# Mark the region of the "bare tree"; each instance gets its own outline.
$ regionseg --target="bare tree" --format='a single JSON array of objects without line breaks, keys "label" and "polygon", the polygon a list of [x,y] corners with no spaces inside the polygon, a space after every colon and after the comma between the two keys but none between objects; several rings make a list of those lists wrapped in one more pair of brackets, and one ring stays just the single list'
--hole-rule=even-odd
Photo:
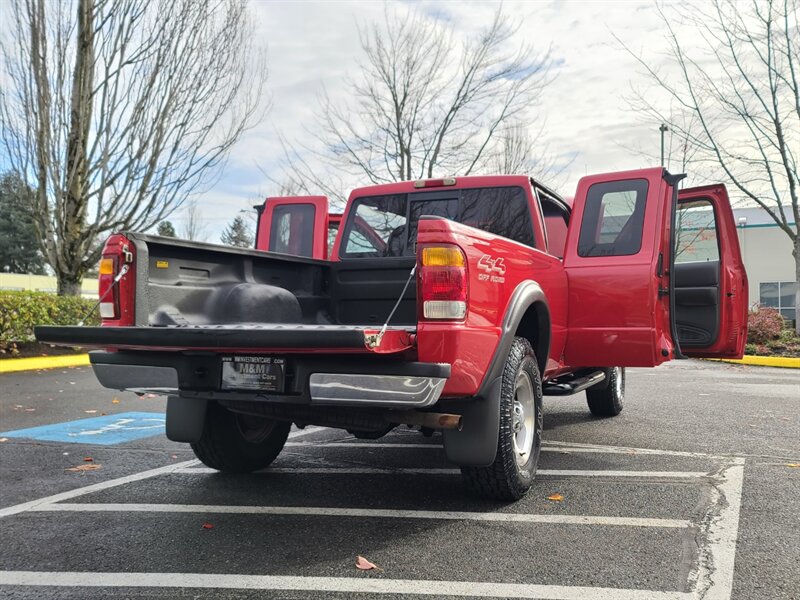
[{"label": "bare tree", "polygon": [[[671,5],[670,10],[659,8],[668,40],[669,71],[659,70],[634,53],[651,83],[665,99],[665,106],[660,105],[651,90],[639,90],[632,100],[632,106],[657,122],[668,122],[672,130],[696,151],[692,159],[698,164],[721,172],[729,181],[738,197],[761,206],[792,241],[796,268],[796,281],[800,282],[800,184],[797,153],[800,148],[800,10],[798,0],[753,0],[749,3],[715,0],[711,4]],[[800,286],[798,282],[795,319],[800,333]],[[696,51],[687,50],[686,39],[700,44]]]},{"label": "bare tree", "polygon": [[[515,45],[513,38],[519,28],[498,9],[484,31],[460,45],[456,43],[452,32],[418,14],[403,16],[387,11],[383,21],[362,28],[359,35],[364,59],[358,77],[348,79],[348,100],[340,102],[323,93],[315,127],[307,133],[320,141],[322,146],[294,145],[284,140],[287,177],[297,188],[322,190],[331,197],[343,197],[342,178],[367,180],[373,184],[456,174],[466,175],[486,171],[502,152],[502,135],[507,125],[530,119],[532,110],[551,78],[552,65],[549,50],[538,51],[529,45]],[[314,168],[319,161],[328,169]]]},{"label": "bare tree", "polygon": [[196,200],[193,199],[185,203],[182,209],[183,219],[183,223],[180,229],[180,238],[196,241],[206,241],[208,236],[207,228],[207,224],[203,218],[197,204]]},{"label": "bare tree", "polygon": [[171,214],[186,198],[211,181],[233,145],[262,112],[261,92],[265,80],[264,53],[252,47],[252,25],[245,0],[76,0],[61,2],[42,0],[12,0],[5,11],[9,16],[8,37],[1,46],[3,89],[0,93],[0,139],[10,168],[25,177],[38,192],[31,208],[44,256],[57,275],[59,294],[79,294],[81,277],[99,259],[100,236],[116,230],[151,228]]},{"label": "bare tree", "polygon": [[574,158],[559,161],[559,157],[551,151],[548,145],[542,143],[544,123],[534,133],[523,123],[513,123],[502,131],[499,137],[497,150],[492,160],[484,170],[487,174],[491,173],[502,174],[517,174],[521,173],[533,175],[541,182],[552,188],[558,188],[564,173]]}]

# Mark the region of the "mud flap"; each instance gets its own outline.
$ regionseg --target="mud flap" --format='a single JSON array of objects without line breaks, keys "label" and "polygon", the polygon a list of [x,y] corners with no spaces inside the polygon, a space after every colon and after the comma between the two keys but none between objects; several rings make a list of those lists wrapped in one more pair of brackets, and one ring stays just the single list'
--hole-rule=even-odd
[{"label": "mud flap", "polygon": [[483,467],[491,465],[494,461],[496,456],[499,432],[499,426],[500,394],[502,382],[502,377],[497,377],[488,387],[488,392],[485,397],[472,399],[448,408],[453,412],[463,415],[463,427],[460,431],[456,430],[443,430],[444,444],[445,451],[448,461],[460,466],[470,466]]},{"label": "mud flap", "polygon": [[166,419],[166,437],[172,441],[190,443],[199,441],[203,431],[207,405],[207,400],[192,398],[186,398],[170,395],[167,402]]}]

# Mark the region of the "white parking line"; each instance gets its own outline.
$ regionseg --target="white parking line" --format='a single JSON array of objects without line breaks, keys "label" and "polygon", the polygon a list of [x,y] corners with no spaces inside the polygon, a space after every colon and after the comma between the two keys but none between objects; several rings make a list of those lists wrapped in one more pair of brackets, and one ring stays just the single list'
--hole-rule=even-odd
[{"label": "white parking line", "polygon": [[379,442],[287,442],[286,447],[307,447],[330,448],[386,448],[417,449],[430,449],[443,450],[443,446],[438,444],[395,443]]},{"label": "white parking line", "polygon": [[0,518],[28,511],[42,504],[50,505],[53,503],[71,499],[91,493],[162,475],[170,473],[181,469],[199,464],[199,460],[190,460],[161,467],[122,477],[100,482],[87,486],[56,494],[35,500],[0,509]]},{"label": "white parking line", "polygon": [[[460,475],[461,471],[457,469],[439,468],[390,468],[368,467],[277,467],[265,469],[254,474],[334,474],[338,475],[391,474],[437,475]],[[692,479],[710,477],[708,473],[703,472],[685,471],[587,470],[563,470],[541,469],[536,472],[536,476],[553,477],[584,477],[651,478],[674,479]],[[197,467],[178,470],[176,473],[197,475],[202,474],[219,474],[220,472],[212,468]]]},{"label": "white parking line", "polygon": [[412,510],[386,509],[322,507],[276,506],[207,505],[124,503],[58,503],[41,505],[31,508],[32,512],[116,512],[131,513],[138,512],[171,513],[234,514],[343,517],[421,519],[430,520],[450,520],[585,525],[599,525],[637,527],[670,528],[684,529],[692,526],[691,521],[670,519],[572,515],[550,515],[518,513]]},{"label": "white parking line", "polygon": [[274,590],[338,593],[362,593],[408,595],[453,596],[563,600],[694,600],[692,593],[607,588],[484,582],[331,577],[275,576],[190,573],[121,573],[8,571],[0,571],[0,585],[80,587],[188,588]]},{"label": "white parking line", "polygon": [[[324,427],[316,426],[308,426],[303,429],[294,430],[289,433],[288,439],[294,439],[302,437],[309,434],[324,430]],[[304,444],[313,444],[313,442],[307,442]],[[292,445],[292,442],[288,442],[287,445]]]},{"label": "white parking line", "polygon": [[715,505],[720,507],[719,513],[711,516],[710,522],[705,523],[707,543],[700,547],[699,567],[690,579],[690,583],[694,583],[696,597],[705,600],[731,600],[733,586],[736,548],[743,488],[745,458],[734,458],[731,465],[721,471],[720,475],[721,483],[715,487],[715,493],[712,499]]},{"label": "white parking line", "polygon": [[[542,452],[565,453],[610,454],[641,455],[668,456],[709,459],[714,460],[726,460],[731,457],[725,457],[693,452],[651,449],[615,446],[605,446],[568,442],[544,441],[541,448]],[[418,443],[364,442],[349,441],[347,437],[344,441],[326,442],[288,442],[285,446],[294,447],[345,448],[379,448],[443,450],[442,444]]]}]

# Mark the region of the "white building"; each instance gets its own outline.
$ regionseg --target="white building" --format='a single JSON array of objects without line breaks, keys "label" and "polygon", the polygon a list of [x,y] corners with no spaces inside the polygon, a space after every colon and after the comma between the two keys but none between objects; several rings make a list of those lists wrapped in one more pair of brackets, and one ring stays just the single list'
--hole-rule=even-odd
[{"label": "white building", "polygon": [[[734,209],[734,216],[738,226],[739,240],[743,258],[749,281],[749,305],[759,304],[778,308],[786,319],[794,319],[795,300],[796,296],[795,265],[790,238],[781,230],[770,216],[760,207]],[[791,216],[791,207],[785,207],[787,214]]]}]

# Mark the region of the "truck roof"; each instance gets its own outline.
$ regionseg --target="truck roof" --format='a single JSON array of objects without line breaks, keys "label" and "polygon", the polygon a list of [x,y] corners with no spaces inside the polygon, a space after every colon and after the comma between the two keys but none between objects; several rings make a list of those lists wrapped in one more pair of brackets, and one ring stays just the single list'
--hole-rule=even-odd
[{"label": "truck roof", "polygon": [[481,175],[479,176],[466,176],[426,179],[388,183],[362,187],[353,189],[349,198],[360,197],[368,195],[386,195],[417,192],[425,189],[452,188],[456,189],[482,187],[524,186],[529,185],[531,178],[525,175]]}]

